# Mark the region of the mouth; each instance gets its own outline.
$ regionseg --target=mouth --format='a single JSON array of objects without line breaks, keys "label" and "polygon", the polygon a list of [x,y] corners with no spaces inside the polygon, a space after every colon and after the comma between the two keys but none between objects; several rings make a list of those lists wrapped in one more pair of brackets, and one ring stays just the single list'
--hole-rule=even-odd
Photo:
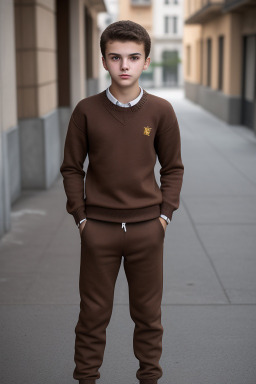
[{"label": "mouth", "polygon": [[130,75],[124,74],[123,74],[119,76],[123,79],[127,79],[130,78]]}]

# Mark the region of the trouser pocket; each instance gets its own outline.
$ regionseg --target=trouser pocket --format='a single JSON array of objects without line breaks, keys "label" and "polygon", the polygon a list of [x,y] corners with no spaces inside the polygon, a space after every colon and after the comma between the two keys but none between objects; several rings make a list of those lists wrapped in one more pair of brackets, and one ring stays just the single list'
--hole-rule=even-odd
[{"label": "trouser pocket", "polygon": [[81,236],[81,240],[82,239],[86,231],[86,228],[88,224],[88,218],[85,223],[82,231],[80,235]]},{"label": "trouser pocket", "polygon": [[165,237],[165,233],[166,229],[164,229],[164,228],[159,218],[160,217],[156,218],[157,222],[158,222],[158,226],[162,227],[161,228],[162,233]]}]

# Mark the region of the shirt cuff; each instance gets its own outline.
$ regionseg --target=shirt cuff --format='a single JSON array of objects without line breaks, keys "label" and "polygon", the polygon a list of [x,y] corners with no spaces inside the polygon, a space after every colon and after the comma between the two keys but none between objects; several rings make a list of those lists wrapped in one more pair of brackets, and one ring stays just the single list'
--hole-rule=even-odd
[{"label": "shirt cuff", "polygon": [[170,222],[170,220],[166,215],[162,214],[159,216],[162,217],[167,223],[168,225]]},{"label": "shirt cuff", "polygon": [[80,225],[80,224],[88,219],[85,218],[81,220],[78,224],[78,229]]}]

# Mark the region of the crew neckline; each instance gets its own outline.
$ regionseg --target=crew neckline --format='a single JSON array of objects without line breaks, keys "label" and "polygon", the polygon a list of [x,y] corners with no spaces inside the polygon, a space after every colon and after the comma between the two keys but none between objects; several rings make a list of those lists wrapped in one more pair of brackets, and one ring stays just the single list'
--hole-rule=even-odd
[{"label": "crew neckline", "polygon": [[107,88],[106,93],[106,94],[108,98],[112,103],[120,106],[125,108],[129,108],[132,106],[133,106],[138,103],[143,95],[143,88],[140,86],[139,85],[140,91],[140,92],[138,96],[130,101],[126,103],[124,103],[120,102],[112,93],[111,94],[110,87]]}]

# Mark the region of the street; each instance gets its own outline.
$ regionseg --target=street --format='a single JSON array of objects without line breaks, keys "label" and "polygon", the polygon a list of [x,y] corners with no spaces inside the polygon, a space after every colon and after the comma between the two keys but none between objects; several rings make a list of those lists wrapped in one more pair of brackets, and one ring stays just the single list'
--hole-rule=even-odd
[{"label": "street", "polygon": [[[246,127],[228,125],[197,105],[185,99],[181,89],[153,89],[147,91],[168,99],[172,104],[177,115],[181,133],[182,155],[184,166],[184,179],[179,210],[175,211],[171,222],[166,231],[164,247],[164,291],[162,303],[162,323],[164,328],[162,357],[160,361],[164,373],[158,384],[256,384],[256,135]],[[0,239],[1,370],[0,377],[1,384],[66,384],[77,383],[73,380],[75,327],[79,311],[79,294],[78,288],[80,256],[80,236],[72,216],[66,212],[66,198],[61,175],[50,190],[31,190],[23,192],[21,197],[12,207],[12,229]],[[107,341],[99,384],[137,384],[135,374],[139,366],[133,352],[133,324],[129,312],[128,286],[122,264],[116,284],[113,313],[107,331]],[[157,161],[155,172],[158,183],[160,166]]]}]

